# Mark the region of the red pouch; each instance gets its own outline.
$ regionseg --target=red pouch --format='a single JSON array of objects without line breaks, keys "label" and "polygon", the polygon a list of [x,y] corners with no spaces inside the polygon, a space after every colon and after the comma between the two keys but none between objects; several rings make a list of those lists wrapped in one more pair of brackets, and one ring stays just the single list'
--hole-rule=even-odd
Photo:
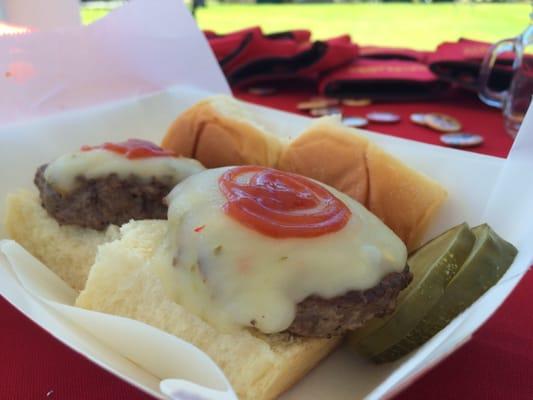
[{"label": "red pouch", "polygon": [[345,98],[368,98],[376,100],[415,100],[436,97],[449,87],[445,82],[440,81],[429,69],[426,65],[415,61],[395,60],[376,60],[360,58],[348,66],[334,71],[324,76],[320,83],[320,92],[327,96]]},{"label": "red pouch", "polygon": [[308,30],[293,30],[291,31],[285,31],[268,34],[264,35],[271,39],[289,39],[294,40],[299,43],[310,42],[311,32]]},{"label": "red pouch", "polygon": [[396,60],[413,61],[423,63],[425,63],[428,56],[431,52],[412,50],[413,49],[397,48],[384,47],[372,46],[360,46],[359,51],[359,56],[365,58],[371,59],[386,60]]},{"label": "red pouch", "polygon": [[304,80],[317,81],[322,74],[335,68],[351,63],[357,56],[357,46],[352,43],[348,35],[338,37],[324,41],[317,41],[313,43],[301,43],[295,53],[282,56],[260,58],[248,63],[233,71],[227,76],[230,84],[240,87],[261,84],[271,84],[296,80]]},{"label": "red pouch", "polygon": [[[484,57],[490,47],[489,43],[465,39],[461,39],[457,42],[446,42],[438,46],[436,51],[428,57],[428,64],[431,70],[442,79],[451,82],[455,83],[462,87],[475,91],[478,91],[478,80],[481,64]],[[498,91],[505,90],[509,86],[512,76],[512,66],[513,58],[512,54],[504,54],[497,61],[494,67],[489,84],[490,87]]]},{"label": "red pouch", "polygon": [[214,38],[218,37],[219,36],[216,32],[209,30],[204,30],[202,31],[204,35],[208,40]]},{"label": "red pouch", "polygon": [[282,32],[269,35],[264,35],[259,27],[253,27],[223,35],[218,35],[213,32],[209,31],[204,32],[215,55],[222,67],[225,73],[228,75],[241,66],[261,58],[268,57],[286,56],[295,54],[299,47],[300,43],[305,42],[310,38],[310,31],[301,30]]}]

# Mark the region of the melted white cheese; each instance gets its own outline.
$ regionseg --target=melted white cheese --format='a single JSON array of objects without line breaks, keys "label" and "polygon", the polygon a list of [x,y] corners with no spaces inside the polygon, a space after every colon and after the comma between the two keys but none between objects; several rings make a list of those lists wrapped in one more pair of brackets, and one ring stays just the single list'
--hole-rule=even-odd
[{"label": "melted white cheese", "polygon": [[189,176],[205,169],[198,161],[186,158],[164,157],[155,157],[136,159],[129,159],[112,151],[100,149],[96,149],[89,151],[81,151],[65,154],[49,164],[44,173],[45,180],[57,190],[70,191],[75,187],[77,177],[82,176],[88,179],[104,177],[112,173],[122,178],[126,178],[131,175],[147,180],[155,176],[161,179],[167,179],[177,183]]},{"label": "melted white cheese", "polygon": [[314,238],[271,238],[244,226],[224,213],[221,206],[227,201],[218,188],[218,178],[228,168],[219,168],[197,174],[176,187],[168,196],[170,232],[152,266],[159,275],[169,294],[178,302],[223,330],[245,326],[254,326],[266,334],[286,330],[295,318],[296,304],[313,294],[328,298],[341,295],[350,290],[362,290],[374,287],[387,273],[403,271],[407,254],[404,243],[375,216],[354,200],[332,188],[327,188],[350,208],[352,216],[346,226],[339,231]]}]

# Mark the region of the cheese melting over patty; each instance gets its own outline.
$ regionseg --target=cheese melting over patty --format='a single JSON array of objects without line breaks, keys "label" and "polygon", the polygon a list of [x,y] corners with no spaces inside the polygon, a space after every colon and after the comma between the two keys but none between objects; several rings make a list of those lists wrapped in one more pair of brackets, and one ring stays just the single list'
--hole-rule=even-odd
[{"label": "cheese melting over patty", "polygon": [[294,320],[297,304],[312,294],[331,299],[352,290],[365,290],[373,287],[389,273],[402,271],[405,267],[407,252],[405,245],[392,231],[358,202],[328,186],[321,184],[347,206],[353,214],[347,224],[339,231],[312,238],[272,238],[241,224],[222,210],[227,198],[219,191],[218,178],[229,168],[218,168],[194,175],[176,187],[167,197],[169,208],[169,233],[149,265],[160,277],[168,293],[174,300],[215,325],[222,331],[251,326],[265,333],[274,333],[286,330]]},{"label": "cheese melting over patty", "polygon": [[187,177],[202,171],[205,169],[200,162],[189,158],[171,157],[152,157],[136,159],[129,159],[112,151],[101,149],[94,149],[89,151],[78,151],[63,155],[49,164],[44,173],[45,180],[57,190],[68,192],[75,188],[78,177],[84,177],[88,179],[95,179],[114,174],[123,179],[133,175],[147,181],[155,177],[161,180],[178,183]]}]

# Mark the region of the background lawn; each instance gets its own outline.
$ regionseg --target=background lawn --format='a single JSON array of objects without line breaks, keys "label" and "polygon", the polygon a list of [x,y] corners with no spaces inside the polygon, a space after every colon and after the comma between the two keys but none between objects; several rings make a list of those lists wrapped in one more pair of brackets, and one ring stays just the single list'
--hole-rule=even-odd
[{"label": "background lawn", "polygon": [[[312,30],[314,38],[321,39],[349,33],[354,41],[360,44],[369,44],[410,47],[431,50],[442,41],[453,40],[463,37],[488,41],[495,41],[503,38],[517,35],[528,25],[531,6],[526,3],[504,4],[467,4],[463,3],[441,4],[389,4],[363,3],[258,5],[254,4],[216,4],[208,1],[208,6],[197,11],[197,19],[201,28],[213,30],[222,33],[259,24],[267,33],[292,29],[305,28]],[[89,23],[105,15],[109,11],[104,9],[83,9],[82,14],[83,23]]]}]

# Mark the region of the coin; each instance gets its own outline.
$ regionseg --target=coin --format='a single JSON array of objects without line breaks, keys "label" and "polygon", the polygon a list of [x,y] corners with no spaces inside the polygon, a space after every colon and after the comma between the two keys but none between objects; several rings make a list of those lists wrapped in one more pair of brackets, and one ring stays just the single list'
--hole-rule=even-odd
[{"label": "coin", "polygon": [[321,96],[314,96],[309,99],[309,101],[313,102],[316,101],[324,102],[328,104],[328,106],[334,106],[339,104],[339,100],[334,98],[330,98]]},{"label": "coin", "polygon": [[414,123],[414,124],[423,125],[425,126],[426,124],[425,117],[426,119],[426,114],[418,113],[414,113],[410,115],[410,121]]},{"label": "coin", "polygon": [[446,134],[442,134],[440,137],[441,142],[449,146],[458,147],[474,147],[482,144],[484,141],[483,137],[479,135],[467,133],[450,133]]},{"label": "coin", "polygon": [[400,121],[401,119],[399,115],[389,112],[371,112],[366,115],[367,119],[372,122],[381,123],[395,123]]},{"label": "coin", "polygon": [[247,89],[248,93],[256,95],[263,96],[271,95],[277,92],[278,91],[274,88],[270,87],[251,87]]},{"label": "coin", "polygon": [[456,132],[460,130],[462,126],[460,122],[456,119],[450,116],[444,114],[436,113],[429,113],[431,114],[426,114],[425,119],[425,124],[429,127],[435,130],[443,132]]},{"label": "coin", "polygon": [[322,116],[332,115],[341,114],[341,110],[337,107],[326,107],[322,108],[316,108],[308,110],[311,116],[319,117]]},{"label": "coin", "polygon": [[298,103],[296,107],[300,110],[309,110],[329,107],[329,106],[337,104],[336,100],[332,100],[335,101],[333,104],[331,99],[316,99]]},{"label": "coin", "polygon": [[361,107],[369,105],[372,101],[369,99],[364,98],[360,99],[354,99],[348,98],[342,100],[342,104],[348,106]]},{"label": "coin", "polygon": [[354,127],[363,127],[367,125],[369,121],[365,118],[361,117],[346,117],[342,119],[342,123],[347,126]]}]

